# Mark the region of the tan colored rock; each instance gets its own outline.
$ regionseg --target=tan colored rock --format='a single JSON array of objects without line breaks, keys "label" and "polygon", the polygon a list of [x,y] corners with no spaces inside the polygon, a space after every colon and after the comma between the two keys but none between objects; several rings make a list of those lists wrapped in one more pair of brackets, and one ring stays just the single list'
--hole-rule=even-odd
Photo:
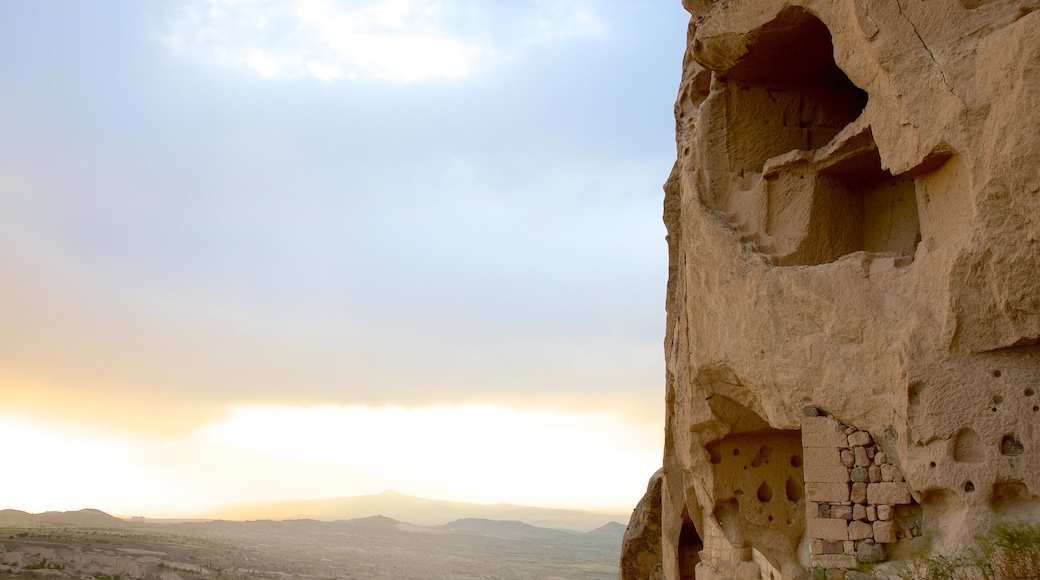
[{"label": "tan colored rock", "polygon": [[894,515],[893,508],[888,505],[876,505],[877,518],[881,520],[887,521],[892,519]]},{"label": "tan colored rock", "polygon": [[876,542],[882,544],[893,543],[897,541],[898,525],[893,521],[875,521],[873,524],[873,535]]},{"label": "tan colored rock", "polygon": [[819,518],[811,518],[807,520],[808,528],[808,532],[811,538],[825,540],[830,542],[843,541],[849,539],[847,530],[848,524],[847,520],[829,518],[825,519]]},{"label": "tan colored rock", "polygon": [[858,505],[853,506],[852,519],[859,520],[868,520],[868,512],[866,506],[857,504]]},{"label": "tan colored rock", "polygon": [[876,505],[883,504],[895,505],[911,503],[912,498],[906,483],[890,482],[892,483],[872,483],[867,486],[867,499],[868,503]]},{"label": "tan colored rock", "polygon": [[661,529],[662,490],[664,473],[663,468],[652,476],[648,483],[646,493],[634,510],[632,514],[624,535],[619,565],[619,580],[647,580],[655,568],[661,569],[662,556]]},{"label": "tan colored rock", "polygon": [[849,524],[848,533],[849,540],[861,540],[873,537],[874,533],[872,526],[864,522],[858,521],[854,521]]},{"label": "tan colored rock", "polygon": [[867,496],[867,486],[868,484],[860,482],[852,483],[850,495],[850,500],[857,504],[865,504]]},{"label": "tan colored rock", "polygon": [[[666,470],[662,513],[664,578],[679,580],[677,548],[683,522],[690,520],[705,543],[697,577],[735,577],[751,552],[786,578],[802,578],[812,566],[855,569],[855,556],[812,553],[809,540],[848,541],[829,528],[834,518],[806,517],[807,503],[834,504],[850,501],[850,486],[829,468],[856,466],[856,447],[867,451],[867,501],[901,508],[937,553],[959,552],[997,516],[1040,516],[1040,397],[1035,392],[1040,360],[1040,117],[1040,0],[683,0],[691,16],[676,113],[678,159],[665,187],[664,215],[669,249],[666,340]],[[852,451],[853,466],[819,459],[841,450]],[[752,464],[766,447],[774,450],[769,463]],[[879,515],[873,533],[892,531]],[[898,558],[903,538],[884,554]]]},{"label": "tan colored rock", "polygon": [[863,447],[871,444],[872,440],[869,432],[863,431],[856,431],[848,436],[849,445],[855,447]]},{"label": "tan colored rock", "polygon": [[812,557],[812,566],[827,569],[839,568],[842,569],[854,568],[857,564],[855,556],[842,554],[840,555],[821,555]]}]

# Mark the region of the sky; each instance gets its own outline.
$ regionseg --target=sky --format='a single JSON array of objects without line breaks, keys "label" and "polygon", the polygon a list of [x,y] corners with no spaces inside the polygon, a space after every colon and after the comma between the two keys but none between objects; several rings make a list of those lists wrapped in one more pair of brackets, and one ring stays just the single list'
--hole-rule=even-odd
[{"label": "sky", "polygon": [[385,491],[447,500],[595,509],[631,509],[662,460],[664,305],[667,263],[660,190],[675,158],[673,110],[688,17],[678,0],[111,0],[101,3],[36,0],[0,4],[0,439],[25,476],[0,481],[1,508],[36,510],[96,508],[118,514],[184,517],[231,503],[351,496]]}]

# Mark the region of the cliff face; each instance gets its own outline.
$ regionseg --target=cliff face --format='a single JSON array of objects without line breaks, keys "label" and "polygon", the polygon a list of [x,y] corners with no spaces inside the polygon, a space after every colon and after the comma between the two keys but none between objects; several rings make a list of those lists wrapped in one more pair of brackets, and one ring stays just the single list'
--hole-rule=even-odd
[{"label": "cliff face", "polygon": [[799,578],[816,568],[838,573],[901,558],[914,551],[955,553],[998,518],[1040,513],[1040,100],[1040,0],[683,0],[692,16],[676,115],[678,160],[664,190],[670,262],[667,302],[667,428],[662,495],[662,558],[664,577]]}]

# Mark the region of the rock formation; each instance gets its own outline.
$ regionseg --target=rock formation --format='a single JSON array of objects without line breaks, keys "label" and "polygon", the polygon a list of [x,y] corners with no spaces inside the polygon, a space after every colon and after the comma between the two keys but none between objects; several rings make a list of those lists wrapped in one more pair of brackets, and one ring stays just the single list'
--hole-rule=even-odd
[{"label": "rock formation", "polygon": [[682,0],[692,16],[676,112],[678,160],[665,186],[665,213],[670,257],[665,348],[667,371],[661,558],[665,578],[802,578],[814,573],[832,578],[891,572],[891,563],[917,551],[953,555],[998,519],[1040,513],[1040,193],[1040,0]]},{"label": "rock formation", "polygon": [[663,569],[661,551],[661,521],[663,468],[652,476],[648,484],[646,493],[634,510],[624,535],[619,565],[619,578],[638,578],[642,580],[660,580]]}]

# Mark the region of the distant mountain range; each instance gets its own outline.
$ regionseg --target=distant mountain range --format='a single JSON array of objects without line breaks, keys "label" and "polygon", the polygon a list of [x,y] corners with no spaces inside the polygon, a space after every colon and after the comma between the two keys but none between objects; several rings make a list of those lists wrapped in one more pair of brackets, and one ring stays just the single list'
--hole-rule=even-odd
[{"label": "distant mountain range", "polygon": [[386,491],[380,494],[315,500],[243,504],[224,508],[205,515],[215,519],[240,520],[270,519],[274,520],[311,519],[326,521],[356,519],[379,515],[422,526],[440,526],[457,520],[478,519],[521,522],[543,528],[555,528],[586,532],[613,522],[626,523],[631,514],[620,512],[601,512],[531,507],[508,504],[484,505],[417,498],[392,491]]},{"label": "distant mountain range", "polygon": [[[255,520],[316,520],[325,522],[370,519],[370,523],[380,521],[373,516],[382,516],[386,522],[406,522],[417,526],[438,527],[447,532],[483,533],[490,536],[500,536],[507,529],[511,530],[507,537],[521,537],[525,530],[537,529],[536,535],[542,537],[545,528],[581,532],[601,532],[611,538],[618,527],[622,532],[630,514],[619,512],[601,512],[531,507],[508,504],[484,505],[426,499],[409,496],[392,491],[387,491],[380,494],[315,500],[244,504],[232,506],[209,513],[193,521],[216,520],[244,521]],[[95,509],[64,512],[48,512],[33,514],[17,510],[0,510],[0,526],[27,526],[33,523],[90,527],[111,527],[130,523]],[[163,520],[148,519],[153,523]]]}]

